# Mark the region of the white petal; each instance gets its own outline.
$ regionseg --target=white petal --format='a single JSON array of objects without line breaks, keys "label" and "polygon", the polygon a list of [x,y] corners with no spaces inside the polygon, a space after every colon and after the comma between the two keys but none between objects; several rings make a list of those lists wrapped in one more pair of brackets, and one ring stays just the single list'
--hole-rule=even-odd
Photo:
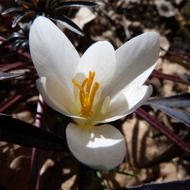
[{"label": "white petal", "polygon": [[114,121],[119,119],[133,112],[138,108],[144,103],[145,103],[152,93],[152,86],[135,86],[132,88],[127,88],[125,89],[114,98],[111,101],[109,110],[104,117],[104,119],[98,121],[98,122],[103,123]]},{"label": "white petal", "polygon": [[41,77],[36,81],[37,87],[45,102],[51,107],[55,110],[65,115],[70,115],[69,109],[68,105],[69,106],[68,102],[72,103],[69,97],[69,96],[66,95],[66,93],[64,93],[64,87],[63,87],[57,82],[52,81],[54,80],[49,80],[49,78],[43,77]]},{"label": "white petal", "polygon": [[80,58],[76,50],[69,40],[64,34],[55,24],[45,17],[39,16],[35,20],[31,27],[30,31],[29,40],[31,56],[35,66],[38,72],[39,76],[43,76],[48,77],[53,75],[58,80],[68,87],[68,91],[73,86],[71,81],[75,70]]},{"label": "white petal", "polygon": [[91,167],[96,169],[107,170],[112,169],[119,165],[123,160],[126,154],[126,150],[125,141],[123,136],[118,129],[115,128],[111,125],[106,124],[104,125],[96,126],[92,126],[91,129],[87,128],[82,128],[82,126],[78,126],[72,123],[71,123],[67,126],[66,131],[66,136],[68,145],[71,151],[76,158],[83,163]]},{"label": "white petal", "polygon": [[155,66],[155,63],[158,58],[159,54],[159,36],[157,33],[153,32],[147,32],[132,39],[116,50],[116,59],[117,61],[115,73],[113,81],[110,84],[107,90],[106,89],[106,94],[112,97],[126,86],[131,82],[137,77],[141,75],[139,82],[140,82],[139,85],[143,84],[148,77],[151,73]]},{"label": "white petal", "polygon": [[41,77],[36,81],[37,87],[44,100],[51,108],[64,115],[71,117],[75,120],[81,123],[85,123],[85,121],[86,119],[79,116],[75,109],[74,103],[72,101],[70,96],[66,93],[67,91],[57,80],[55,83],[55,81],[45,77]]},{"label": "white petal", "polygon": [[147,99],[151,96],[152,92],[152,86],[148,86],[142,85],[144,86],[137,86],[132,89],[132,88],[125,89],[124,92],[123,92],[127,100],[128,104],[128,109],[129,109],[127,114],[134,112],[134,111],[147,101]]},{"label": "white petal", "polygon": [[77,72],[85,74],[87,77],[89,73],[89,71],[94,71],[95,73],[95,80],[100,83],[100,85],[104,86],[106,84],[113,78],[113,75],[115,71],[115,66],[116,62],[115,51],[112,45],[108,42],[104,41],[100,41],[95,43],[86,50],[86,51],[81,58],[77,68]]}]

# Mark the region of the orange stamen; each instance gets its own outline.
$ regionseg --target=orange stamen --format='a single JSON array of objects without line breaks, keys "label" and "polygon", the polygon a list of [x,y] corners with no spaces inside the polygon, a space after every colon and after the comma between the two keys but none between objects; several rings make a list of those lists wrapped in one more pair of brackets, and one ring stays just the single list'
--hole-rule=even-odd
[{"label": "orange stamen", "polygon": [[75,87],[79,89],[79,94],[81,106],[80,116],[88,118],[87,117],[91,116],[92,112],[92,108],[95,97],[96,94],[100,86],[98,82],[93,83],[95,75],[95,72],[91,72],[90,70],[88,78],[84,79],[84,81],[80,84],[75,80],[73,78],[72,82]]}]

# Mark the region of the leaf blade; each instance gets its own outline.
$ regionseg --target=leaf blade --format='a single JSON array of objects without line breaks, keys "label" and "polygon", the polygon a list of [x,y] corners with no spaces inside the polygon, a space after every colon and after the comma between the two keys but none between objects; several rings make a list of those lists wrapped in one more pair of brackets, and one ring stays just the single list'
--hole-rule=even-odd
[{"label": "leaf blade", "polygon": [[160,98],[153,99],[148,101],[146,104],[150,104],[154,106],[161,106],[161,105],[170,107],[174,108],[178,108],[189,107],[190,105],[190,93],[184,93],[177,95],[168,97]]},{"label": "leaf blade", "polygon": [[163,190],[178,189],[189,190],[190,185],[190,181],[189,179],[187,180],[182,180],[170,182],[160,183],[155,183],[142,185],[135,187],[127,188],[119,189],[122,190]]},{"label": "leaf blade", "polygon": [[46,150],[64,151],[68,150],[67,146],[66,139],[61,138],[47,131],[40,129],[33,125],[17,119],[11,117],[4,114],[0,114],[0,140],[10,142],[8,143],[18,144],[24,146],[33,147]]}]

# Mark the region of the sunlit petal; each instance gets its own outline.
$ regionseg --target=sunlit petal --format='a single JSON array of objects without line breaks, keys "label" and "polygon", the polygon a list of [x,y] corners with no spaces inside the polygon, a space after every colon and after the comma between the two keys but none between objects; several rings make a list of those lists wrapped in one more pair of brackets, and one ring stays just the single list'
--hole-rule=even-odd
[{"label": "sunlit petal", "polygon": [[82,128],[82,126],[78,126],[72,123],[71,123],[67,126],[66,133],[66,134],[68,145],[71,151],[76,158],[83,163],[91,167],[96,169],[107,170],[111,169],[119,165],[123,160],[126,154],[126,149],[125,142],[124,138],[118,129],[114,128],[112,125],[104,124],[106,125],[95,126],[91,128]]},{"label": "sunlit petal", "polygon": [[81,58],[77,68],[77,73],[82,73],[88,76],[90,70],[95,72],[95,80],[99,82],[101,86],[103,86],[109,82],[112,78],[115,71],[115,66],[116,62],[115,51],[112,45],[108,42],[104,41],[100,41],[95,43],[86,50],[86,51]]},{"label": "sunlit petal", "polygon": [[158,59],[159,53],[159,36],[157,33],[153,32],[147,32],[132,39],[116,50],[116,61],[117,61],[115,74],[113,80],[110,84],[105,93],[112,97],[117,93],[124,88],[137,77],[141,74],[141,79],[139,85],[144,83],[145,81],[151,73],[154,68],[156,60]]},{"label": "sunlit petal", "polygon": [[127,88],[125,89],[115,97],[111,100],[110,105],[109,111],[101,118],[105,118],[100,120],[96,123],[104,123],[114,121],[119,119],[133,112],[138,108],[145,102],[146,102],[152,93],[152,86],[137,86],[133,88]]},{"label": "sunlit petal", "polygon": [[48,77],[49,75],[53,75],[69,89],[72,88],[71,81],[75,70],[80,58],[76,50],[72,44],[62,31],[58,29],[53,22],[48,19],[44,17],[40,16],[34,22],[31,27],[30,32],[29,38],[30,48],[30,52],[35,66],[38,72],[39,76],[43,76]]},{"label": "sunlit petal", "polygon": [[60,85],[58,81],[52,80],[43,76],[36,81],[37,87],[45,102],[53,109],[64,115],[70,116],[71,117],[75,116],[72,112],[72,101],[70,97],[65,93],[64,92],[64,86]]}]

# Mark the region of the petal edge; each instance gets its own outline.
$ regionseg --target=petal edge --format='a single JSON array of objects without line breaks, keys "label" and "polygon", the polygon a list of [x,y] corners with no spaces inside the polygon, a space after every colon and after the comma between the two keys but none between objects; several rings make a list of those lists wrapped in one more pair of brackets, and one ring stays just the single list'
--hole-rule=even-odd
[{"label": "petal edge", "polygon": [[103,170],[109,170],[114,168],[120,164],[123,160],[126,154],[126,150],[125,141],[123,136],[118,129],[117,129],[111,125],[106,124],[98,126],[94,126],[93,125],[91,129],[82,128],[81,126],[77,126],[76,124],[71,123],[67,126],[66,131],[66,135],[67,141],[69,148],[75,157],[81,162],[91,167],[91,168]]}]

